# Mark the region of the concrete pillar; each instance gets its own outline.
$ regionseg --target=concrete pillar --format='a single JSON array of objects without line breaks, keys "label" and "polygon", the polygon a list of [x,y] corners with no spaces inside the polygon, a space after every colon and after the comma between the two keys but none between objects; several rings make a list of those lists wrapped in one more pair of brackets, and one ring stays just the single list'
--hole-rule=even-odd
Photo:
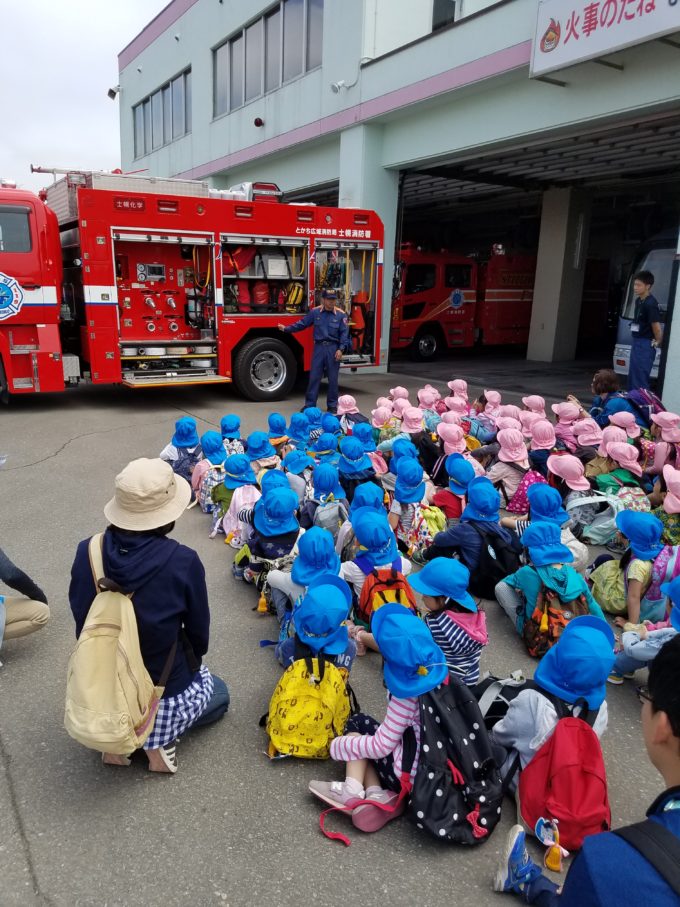
[{"label": "concrete pillar", "polygon": [[589,233],[591,204],[588,195],[573,188],[548,189],[543,196],[542,214],[535,287],[527,355],[528,360],[551,362],[570,360],[575,354],[578,332],[584,275]]},{"label": "concrete pillar", "polygon": [[[680,413],[680,273],[678,273],[675,287],[674,300],[669,299],[669,312],[672,312],[672,319],[664,325],[665,369],[662,391],[662,399],[665,406],[671,412]],[[680,232],[679,232],[676,250],[676,261],[680,268]]]},{"label": "concrete pillar", "polygon": [[388,357],[391,315],[391,297],[398,198],[398,172],[385,169],[382,164],[383,130],[380,126],[362,125],[342,131],[340,141],[339,206],[373,209],[382,220],[385,229],[384,248],[381,344],[380,361],[382,366],[386,366]]}]

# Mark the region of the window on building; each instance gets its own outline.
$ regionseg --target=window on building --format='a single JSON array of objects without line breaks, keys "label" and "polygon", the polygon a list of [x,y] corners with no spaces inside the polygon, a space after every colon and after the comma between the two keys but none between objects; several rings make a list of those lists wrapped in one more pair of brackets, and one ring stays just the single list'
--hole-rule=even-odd
[{"label": "window on building", "polygon": [[0,252],[15,253],[21,253],[30,252],[32,248],[32,242],[29,216],[31,210],[27,207],[21,207],[9,206],[0,206]]},{"label": "window on building", "polygon": [[436,266],[433,264],[416,264],[407,266],[406,280],[405,285],[405,294],[410,295],[431,289],[435,286],[436,280]]},{"label": "window on building", "polygon": [[433,31],[444,27],[459,18],[458,11],[459,0],[434,0],[433,7],[433,23],[432,27]]},{"label": "window on building", "polygon": [[324,0],[280,0],[273,8],[213,50],[213,116],[216,117],[235,109],[267,92],[277,89],[283,83],[320,66],[322,61],[323,17]]},{"label": "window on building", "polygon": [[134,152],[136,158],[142,157],[191,131],[191,70],[186,70],[133,107]]}]

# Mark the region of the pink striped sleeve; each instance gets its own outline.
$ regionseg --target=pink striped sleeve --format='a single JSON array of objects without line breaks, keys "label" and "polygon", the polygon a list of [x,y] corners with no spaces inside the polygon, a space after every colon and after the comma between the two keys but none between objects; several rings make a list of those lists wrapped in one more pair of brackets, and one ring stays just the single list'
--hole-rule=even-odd
[{"label": "pink striped sleeve", "polygon": [[418,702],[416,698],[400,699],[393,697],[389,702],[385,718],[373,735],[351,736],[342,736],[332,741],[330,752],[332,759],[340,761],[347,761],[364,758],[381,759],[394,752],[400,744],[405,730],[416,721],[418,710]]}]

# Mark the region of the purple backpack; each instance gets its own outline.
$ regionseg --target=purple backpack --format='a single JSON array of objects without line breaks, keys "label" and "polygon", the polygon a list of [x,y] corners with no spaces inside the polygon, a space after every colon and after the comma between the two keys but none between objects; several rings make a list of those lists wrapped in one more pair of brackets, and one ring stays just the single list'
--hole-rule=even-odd
[{"label": "purple backpack", "polygon": [[548,484],[543,476],[538,472],[534,470],[528,470],[523,476],[517,489],[507,504],[506,508],[508,512],[513,514],[522,515],[529,513],[529,503],[527,495],[527,491],[530,486],[537,483]]},{"label": "purple backpack", "polygon": [[651,421],[651,416],[667,410],[658,396],[649,389],[635,388],[620,395],[629,402],[634,409],[645,421],[649,428]]}]

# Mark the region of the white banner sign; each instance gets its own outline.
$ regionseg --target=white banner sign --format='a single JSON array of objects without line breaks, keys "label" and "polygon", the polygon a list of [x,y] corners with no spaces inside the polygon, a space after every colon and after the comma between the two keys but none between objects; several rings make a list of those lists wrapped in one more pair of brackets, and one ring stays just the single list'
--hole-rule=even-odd
[{"label": "white banner sign", "polygon": [[675,32],[680,31],[680,0],[589,0],[539,0],[537,25],[532,51],[531,76],[538,76]]}]

